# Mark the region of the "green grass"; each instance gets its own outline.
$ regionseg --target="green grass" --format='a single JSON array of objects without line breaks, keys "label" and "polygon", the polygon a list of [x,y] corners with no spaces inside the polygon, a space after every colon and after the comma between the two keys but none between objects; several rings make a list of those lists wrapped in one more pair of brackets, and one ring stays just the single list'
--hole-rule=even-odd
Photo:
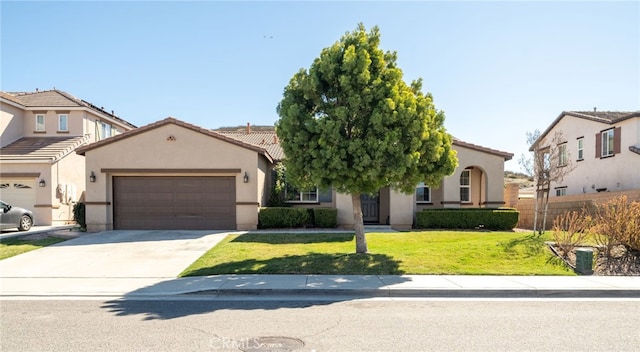
[{"label": "green grass", "polygon": [[15,238],[0,240],[0,260],[4,259],[24,253],[61,242],[66,240],[61,238],[48,237],[48,238],[37,240],[22,240]]},{"label": "green grass", "polygon": [[194,276],[224,274],[376,274],[452,274],[495,275],[573,275],[573,273],[557,262],[543,242],[551,239],[548,234],[537,237],[527,233],[497,232],[427,231],[423,232],[383,233],[366,234],[369,254],[355,254],[355,239],[353,234],[253,234],[231,235],[210,250],[185,270],[180,276]]}]

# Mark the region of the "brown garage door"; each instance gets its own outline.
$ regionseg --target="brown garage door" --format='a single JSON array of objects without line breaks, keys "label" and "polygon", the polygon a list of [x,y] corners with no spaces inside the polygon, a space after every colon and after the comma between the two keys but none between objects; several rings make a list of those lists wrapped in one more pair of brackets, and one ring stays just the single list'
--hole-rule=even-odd
[{"label": "brown garage door", "polygon": [[114,177],[114,228],[119,229],[158,229],[191,230],[236,229],[235,184],[235,177]]}]

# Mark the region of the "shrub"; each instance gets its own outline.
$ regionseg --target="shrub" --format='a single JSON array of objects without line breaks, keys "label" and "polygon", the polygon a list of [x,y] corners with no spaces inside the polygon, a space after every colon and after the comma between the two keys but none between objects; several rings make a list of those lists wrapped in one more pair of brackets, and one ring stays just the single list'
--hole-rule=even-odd
[{"label": "shrub", "polygon": [[626,196],[622,196],[604,203],[596,205],[594,213],[594,220],[595,224],[593,231],[597,234],[596,239],[599,245],[605,248],[605,255],[608,257],[612,248],[618,244],[622,244],[628,247],[636,250],[640,250],[640,202],[628,202]]},{"label": "shrub", "polygon": [[509,230],[514,228],[518,224],[519,213],[517,210],[509,208],[490,209],[484,208],[479,208],[461,209],[457,208],[455,209],[430,209],[421,211],[416,213],[416,227],[421,228],[471,229],[480,228],[495,230]]},{"label": "shrub", "polygon": [[259,213],[259,228],[289,228],[306,227],[314,223],[311,209],[301,208],[279,207],[269,207],[265,208],[262,208]]},{"label": "shrub", "polygon": [[568,254],[574,250],[578,246],[584,243],[589,233],[589,229],[591,225],[591,219],[586,210],[581,211],[583,212],[573,211],[565,212],[563,215],[559,216],[554,220],[552,234],[555,242],[555,246],[560,249],[564,258],[568,260]]},{"label": "shrub", "polygon": [[313,208],[314,218],[314,223],[316,227],[323,228],[333,228],[337,227],[337,209],[333,208]]},{"label": "shrub", "polygon": [[73,205],[73,220],[79,225],[82,230],[86,230],[86,207],[84,203],[79,202]]}]

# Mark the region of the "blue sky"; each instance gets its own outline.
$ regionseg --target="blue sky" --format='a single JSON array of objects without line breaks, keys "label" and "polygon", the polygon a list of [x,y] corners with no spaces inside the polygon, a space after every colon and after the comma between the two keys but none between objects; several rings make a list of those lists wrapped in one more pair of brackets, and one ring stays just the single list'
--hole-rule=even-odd
[{"label": "blue sky", "polygon": [[322,49],[335,43],[345,32],[354,30],[360,21],[367,27],[380,26],[382,49],[396,51],[406,82],[422,77],[424,92],[432,92],[437,109],[445,110],[447,131],[465,141],[516,154],[506,165],[507,170],[518,170],[517,157],[527,151],[526,131],[543,130],[564,110],[640,111],[640,1],[611,2],[539,1],[465,2],[327,2],[217,1],[171,2],[167,1],[17,2],[1,0],[1,89],[7,92],[57,88],[108,109],[139,127],[170,116],[207,128],[247,124],[272,125],[277,120],[276,107],[290,78],[301,68],[308,68]]}]

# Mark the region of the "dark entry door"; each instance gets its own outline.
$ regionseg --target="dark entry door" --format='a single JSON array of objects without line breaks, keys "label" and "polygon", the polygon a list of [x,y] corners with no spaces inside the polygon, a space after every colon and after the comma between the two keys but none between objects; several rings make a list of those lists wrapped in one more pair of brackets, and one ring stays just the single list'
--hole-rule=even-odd
[{"label": "dark entry door", "polygon": [[367,194],[361,196],[361,204],[363,215],[363,221],[366,223],[379,223],[379,194],[373,195],[365,195]]}]

